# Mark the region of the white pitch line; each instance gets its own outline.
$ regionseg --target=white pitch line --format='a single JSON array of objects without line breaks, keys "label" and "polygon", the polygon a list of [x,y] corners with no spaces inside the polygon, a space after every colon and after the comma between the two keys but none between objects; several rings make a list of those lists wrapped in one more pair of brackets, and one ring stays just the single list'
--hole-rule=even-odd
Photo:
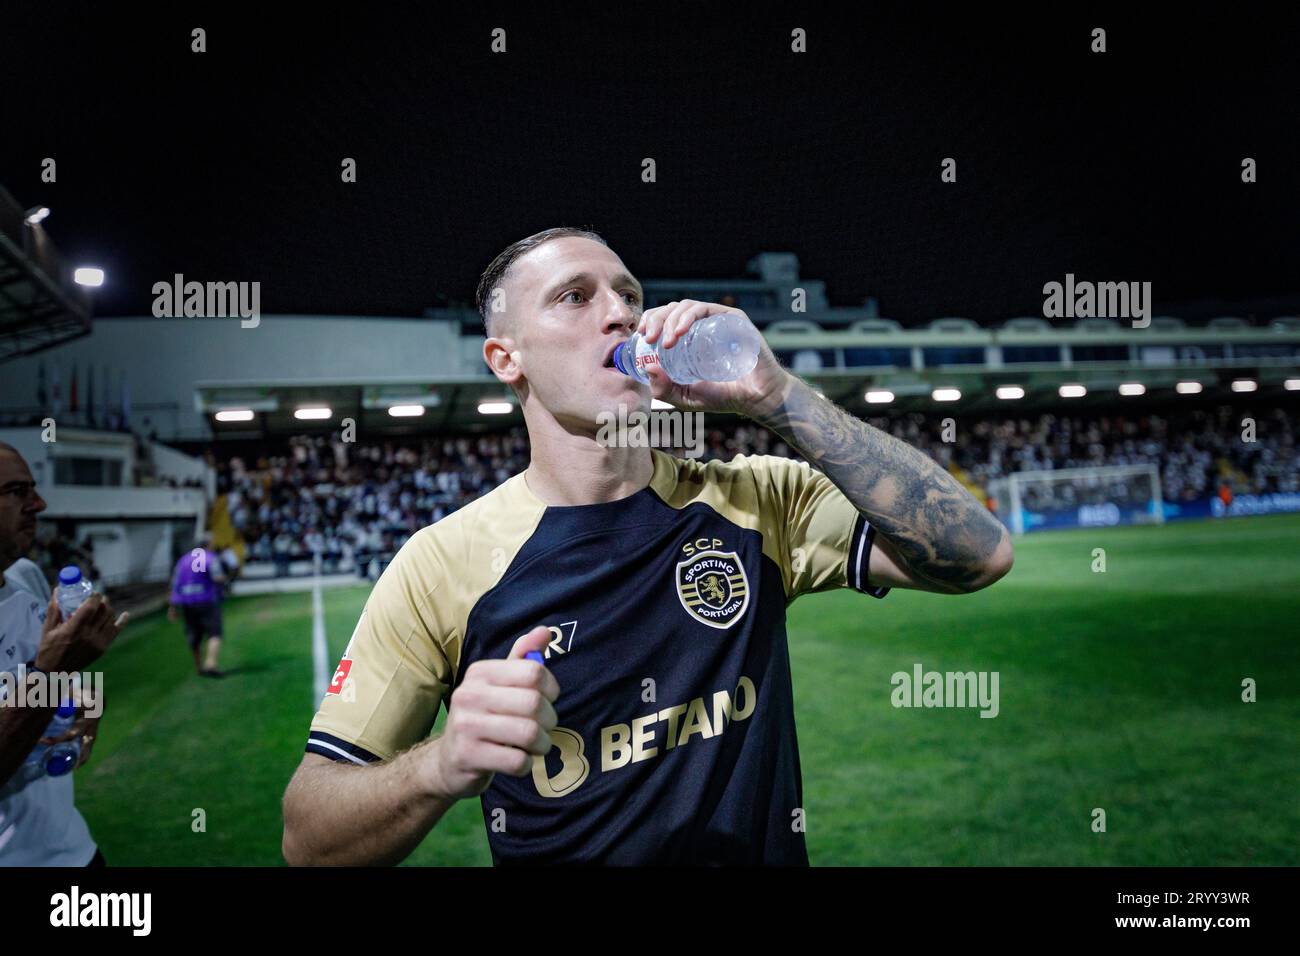
[{"label": "white pitch line", "polygon": [[313,615],[312,642],[314,685],[313,711],[319,706],[329,685],[329,677],[327,659],[328,653],[324,620],[322,592],[319,575],[314,580],[312,591],[312,611]]}]

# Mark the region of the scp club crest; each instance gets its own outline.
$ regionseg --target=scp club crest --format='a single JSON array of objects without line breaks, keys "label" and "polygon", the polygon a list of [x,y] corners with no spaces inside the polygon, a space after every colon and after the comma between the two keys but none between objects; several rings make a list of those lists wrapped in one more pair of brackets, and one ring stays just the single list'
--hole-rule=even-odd
[{"label": "scp club crest", "polygon": [[744,612],[749,603],[749,587],[745,570],[736,552],[702,551],[677,564],[676,581],[678,596],[685,610],[696,619],[710,626],[721,629],[729,628]]}]

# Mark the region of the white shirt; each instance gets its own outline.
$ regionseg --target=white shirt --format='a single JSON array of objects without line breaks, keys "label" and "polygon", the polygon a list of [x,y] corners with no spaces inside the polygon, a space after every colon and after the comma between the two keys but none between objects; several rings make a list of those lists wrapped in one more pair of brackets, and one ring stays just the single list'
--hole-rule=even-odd
[{"label": "white shirt", "polygon": [[[15,793],[0,799],[0,867],[29,866],[85,866],[95,856],[96,848],[86,823],[74,805],[73,772],[61,777],[41,777]],[[14,673],[37,654],[51,591],[43,575],[33,561],[23,558],[4,571],[4,583],[0,587],[0,669]]]}]

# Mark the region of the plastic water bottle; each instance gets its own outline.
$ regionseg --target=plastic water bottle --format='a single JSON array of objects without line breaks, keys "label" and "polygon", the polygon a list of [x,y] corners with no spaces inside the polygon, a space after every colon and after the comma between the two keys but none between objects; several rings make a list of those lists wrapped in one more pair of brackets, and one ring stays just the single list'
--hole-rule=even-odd
[{"label": "plastic water bottle", "polygon": [[654,345],[648,344],[640,333],[616,347],[612,357],[615,368],[645,384],[650,384],[647,366],[659,364],[674,383],[685,385],[702,381],[729,382],[747,375],[755,367],[761,346],[761,335],[743,315],[735,312],[723,312],[695,321],[671,348],[664,348],[662,335]]},{"label": "plastic water bottle", "polygon": [[63,621],[67,621],[81,604],[94,592],[92,582],[84,579],[79,568],[75,566],[67,566],[59,571],[59,583],[57,589],[57,602],[60,609]]},{"label": "plastic water bottle", "polygon": [[[45,771],[49,776],[56,777],[66,775],[75,767],[79,758],[81,742],[80,737],[48,746],[43,761]],[[57,710],[44,736],[55,738],[61,737],[71,729],[76,720],[76,708],[71,701],[64,701]]]},{"label": "plastic water bottle", "polygon": [[[44,776],[64,776],[75,767],[80,756],[80,738],[52,745],[37,743],[0,792],[0,797],[9,796]],[[66,699],[56,711],[53,719],[42,733],[42,737],[58,738],[64,735],[76,721],[76,707]]]}]

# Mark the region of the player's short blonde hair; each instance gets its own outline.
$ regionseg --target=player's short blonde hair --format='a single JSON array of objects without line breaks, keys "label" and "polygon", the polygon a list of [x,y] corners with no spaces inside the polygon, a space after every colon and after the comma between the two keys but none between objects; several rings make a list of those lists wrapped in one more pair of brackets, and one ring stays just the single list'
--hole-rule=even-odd
[{"label": "player's short blonde hair", "polygon": [[603,237],[591,230],[574,227],[556,227],[541,231],[511,244],[498,254],[481,276],[476,291],[475,303],[484,323],[485,334],[491,338],[500,328],[493,320],[490,303],[494,289],[504,282],[513,264],[526,253],[551,240],[566,237],[581,237],[609,246]]}]

